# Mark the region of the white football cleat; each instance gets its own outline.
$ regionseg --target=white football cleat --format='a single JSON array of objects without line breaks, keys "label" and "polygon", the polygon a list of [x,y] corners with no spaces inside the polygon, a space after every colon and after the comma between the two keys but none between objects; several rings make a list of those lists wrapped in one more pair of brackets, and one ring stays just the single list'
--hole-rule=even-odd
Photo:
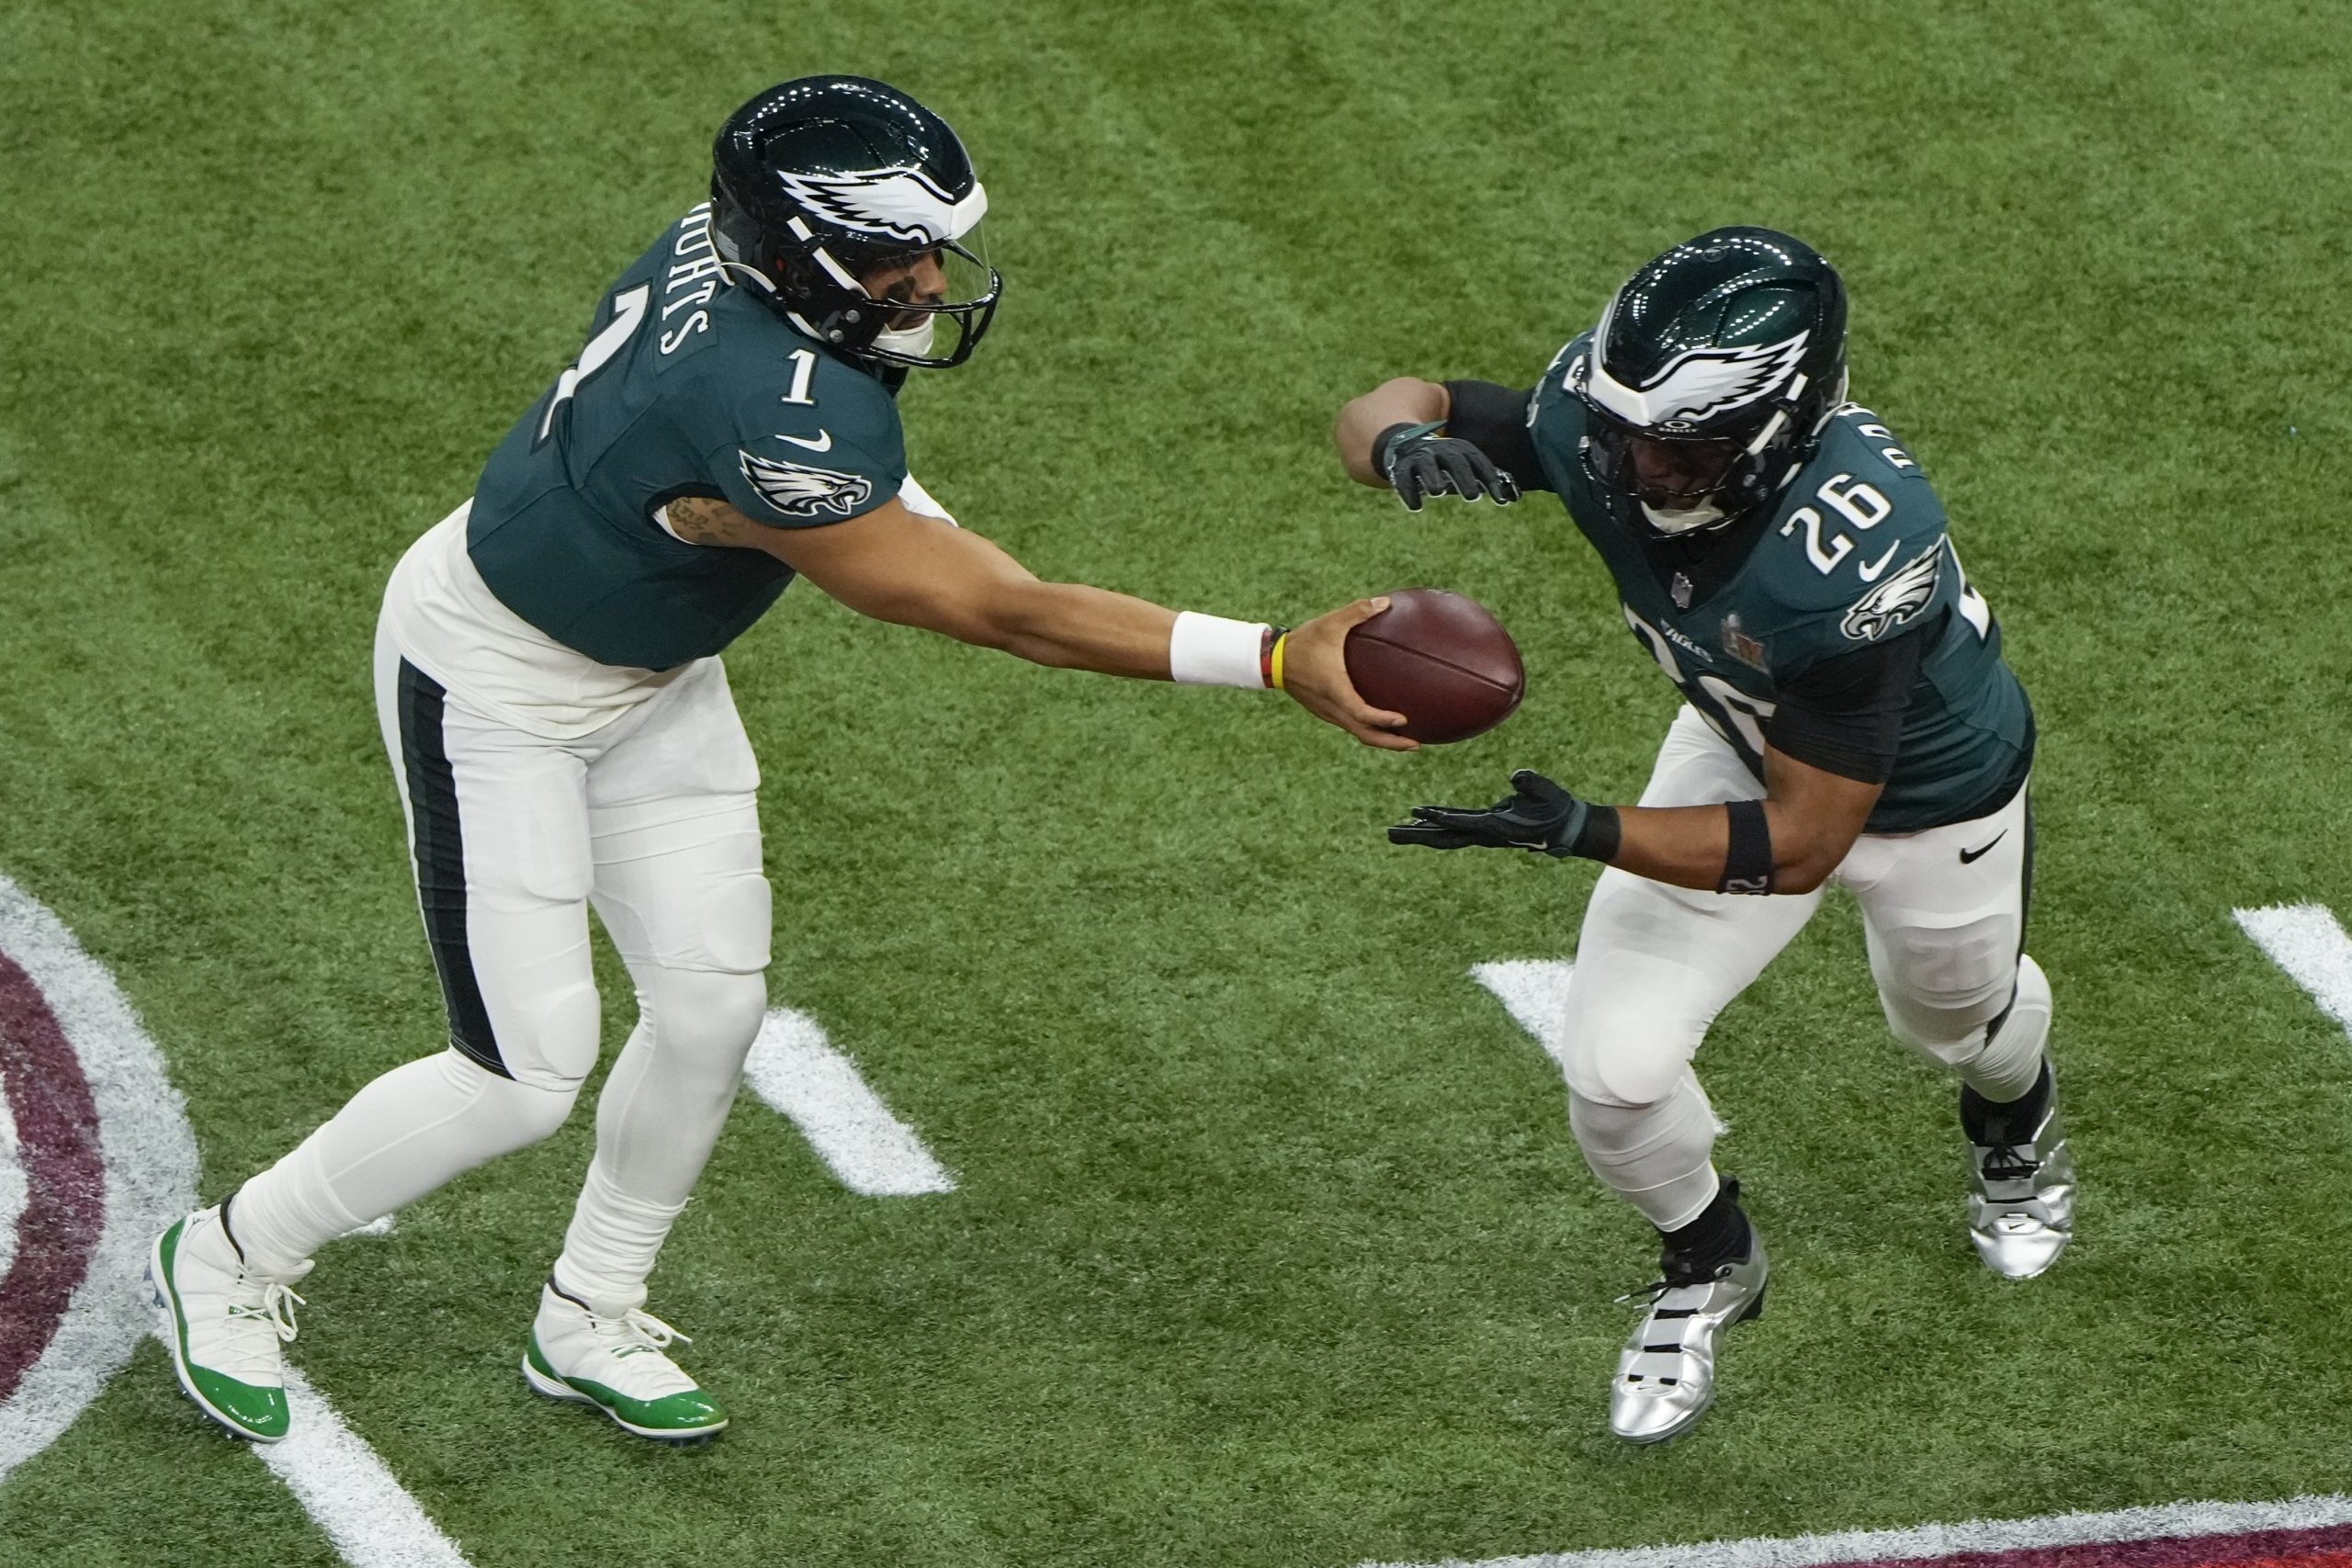
[{"label": "white football cleat", "polygon": [[547,1283],[521,1369],[528,1387],[546,1397],[593,1404],[634,1436],[679,1442],[711,1437],[729,1424],[724,1409],[666,1355],[667,1346],[692,1341],[650,1314],[633,1309],[615,1317],[597,1316],[584,1304]]},{"label": "white football cleat", "polygon": [[2052,1100],[2037,1127],[2022,1141],[1970,1145],[1970,1168],[1974,1188],[1969,1201],[1970,1235],[1984,1265],[2007,1279],[2030,1280],[2049,1269],[2072,1240],[2076,1179],[2064,1128],[2058,1114],[2053,1086]]},{"label": "white football cleat", "polygon": [[297,1337],[293,1308],[302,1301],[289,1287],[312,1268],[308,1259],[293,1273],[276,1277],[250,1270],[224,1222],[221,1205],[194,1212],[166,1229],[153,1245],[147,1280],[166,1319],[164,1337],[178,1382],[200,1410],[238,1437],[259,1442],[279,1442],[288,1434],[289,1416],[284,1387],[281,1345]]}]

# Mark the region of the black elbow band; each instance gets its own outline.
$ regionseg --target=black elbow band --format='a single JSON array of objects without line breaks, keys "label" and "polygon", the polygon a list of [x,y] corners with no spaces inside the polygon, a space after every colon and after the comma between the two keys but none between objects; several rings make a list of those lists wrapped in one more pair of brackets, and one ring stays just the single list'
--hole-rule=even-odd
[{"label": "black elbow band", "polygon": [[1774,861],[1768,819],[1761,800],[1749,799],[1726,803],[1729,832],[1725,865],[1716,891],[1724,894],[1768,895],[1773,892]]}]

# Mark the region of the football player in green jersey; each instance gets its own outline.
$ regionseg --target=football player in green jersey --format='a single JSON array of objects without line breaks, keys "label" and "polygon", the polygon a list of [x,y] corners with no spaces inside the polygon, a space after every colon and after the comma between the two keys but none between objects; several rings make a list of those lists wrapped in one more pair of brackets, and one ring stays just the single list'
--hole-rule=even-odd
[{"label": "football player in green jersey", "polygon": [[648,1275],[714,1144],[763,1013],[772,915],[755,808],[758,774],[718,656],[799,574],[857,611],[1046,663],[1145,679],[1284,689],[1304,707],[1372,746],[1405,750],[1401,718],[1361,701],[1340,658],[1346,630],[1384,605],[1365,600],[1293,631],[1165,608],[1092,587],[1040,581],[985,538],[962,530],[910,475],[894,395],[909,369],[959,365],[988,330],[1001,287],[976,238],[987,198],[954,131],[907,96],[870,80],[837,76],[799,79],[760,95],[731,117],[717,139],[712,199],[667,229],[604,297],[581,355],[492,455],[469,501],[413,545],[393,573],[378,629],[379,716],[407,812],[422,913],[447,1004],[449,1049],[378,1077],[288,1156],[158,1238],[151,1264],[180,1382],[205,1411],[241,1436],[274,1441],[288,1429],[278,1348],[294,1336],[292,1288],[319,1246],[561,1125],[595,1059],[599,1030],[586,919],[593,904],[636,982],[639,1019],[598,1101],[595,1156],[522,1355],[523,1376],[538,1393],[598,1406],[632,1434],[701,1438],[726,1425],[724,1410],[665,1353],[678,1335],[643,1310]]},{"label": "football player in green jersey", "polygon": [[2052,1007],[2047,979],[2022,949],[2030,878],[2032,717],[1986,603],[1964,579],[1934,489],[1879,416],[1847,401],[1846,297],[1835,269],[1804,243],[1771,230],[1727,227],[1677,246],[1641,267],[1529,389],[1474,381],[1392,380],[1346,405],[1334,434],[1348,473],[1419,508],[1433,493],[1511,502],[1528,489],[1553,491],[1609,569],[1628,627],[1684,697],[1637,807],[1596,806],[1532,770],[1492,808],[1419,807],[1391,840],[1443,850],[1486,845],[1602,861],[1567,986],[1567,1075],[1571,1127],[1593,1170],[1662,1234],[1663,1270],[1611,1383],[1611,1429],[1636,1443],[1668,1438],[1700,1418],[1713,1397],[1719,1335],[1761,1309],[1769,1266],[1736,1189],[1711,1163],[1715,1121],[1690,1066],[1710,1023],[1802,928],[1833,882],[1860,901],[1872,976],[1895,1037],[1956,1073],[1971,1168],[1970,1233],[1984,1263],[2011,1279],[2040,1274],[2071,1239],[2074,1179],[2045,1053]]}]

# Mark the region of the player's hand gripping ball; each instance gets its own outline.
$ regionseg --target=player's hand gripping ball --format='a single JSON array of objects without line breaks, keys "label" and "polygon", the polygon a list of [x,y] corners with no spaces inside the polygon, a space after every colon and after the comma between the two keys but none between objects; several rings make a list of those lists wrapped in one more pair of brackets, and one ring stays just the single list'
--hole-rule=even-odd
[{"label": "player's hand gripping ball", "polygon": [[1390,608],[1349,630],[1343,653],[1349,678],[1367,704],[1408,716],[1402,734],[1426,743],[1449,743],[1471,738],[1493,728],[1516,709],[1524,693],[1524,671],[1515,643],[1495,617],[1475,600],[1437,589],[1407,589],[1389,594]]}]

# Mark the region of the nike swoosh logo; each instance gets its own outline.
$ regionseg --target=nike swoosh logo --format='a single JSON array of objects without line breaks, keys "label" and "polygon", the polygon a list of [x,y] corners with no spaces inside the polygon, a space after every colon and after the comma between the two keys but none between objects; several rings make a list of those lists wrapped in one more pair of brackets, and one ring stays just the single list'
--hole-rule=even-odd
[{"label": "nike swoosh logo", "polygon": [[1973,863],[1994,848],[2006,835],[2006,829],[2001,833],[1980,848],[1973,851],[1962,850],[1959,852],[1959,859],[1963,865]]},{"label": "nike swoosh logo", "polygon": [[1894,545],[1874,562],[1857,567],[1862,581],[1872,583],[1881,576],[1900,547],[1899,542]]},{"label": "nike swoosh logo", "polygon": [[810,440],[780,434],[777,439],[803,447],[812,452],[822,453],[829,451],[832,444],[829,430],[820,430],[819,439]]}]

